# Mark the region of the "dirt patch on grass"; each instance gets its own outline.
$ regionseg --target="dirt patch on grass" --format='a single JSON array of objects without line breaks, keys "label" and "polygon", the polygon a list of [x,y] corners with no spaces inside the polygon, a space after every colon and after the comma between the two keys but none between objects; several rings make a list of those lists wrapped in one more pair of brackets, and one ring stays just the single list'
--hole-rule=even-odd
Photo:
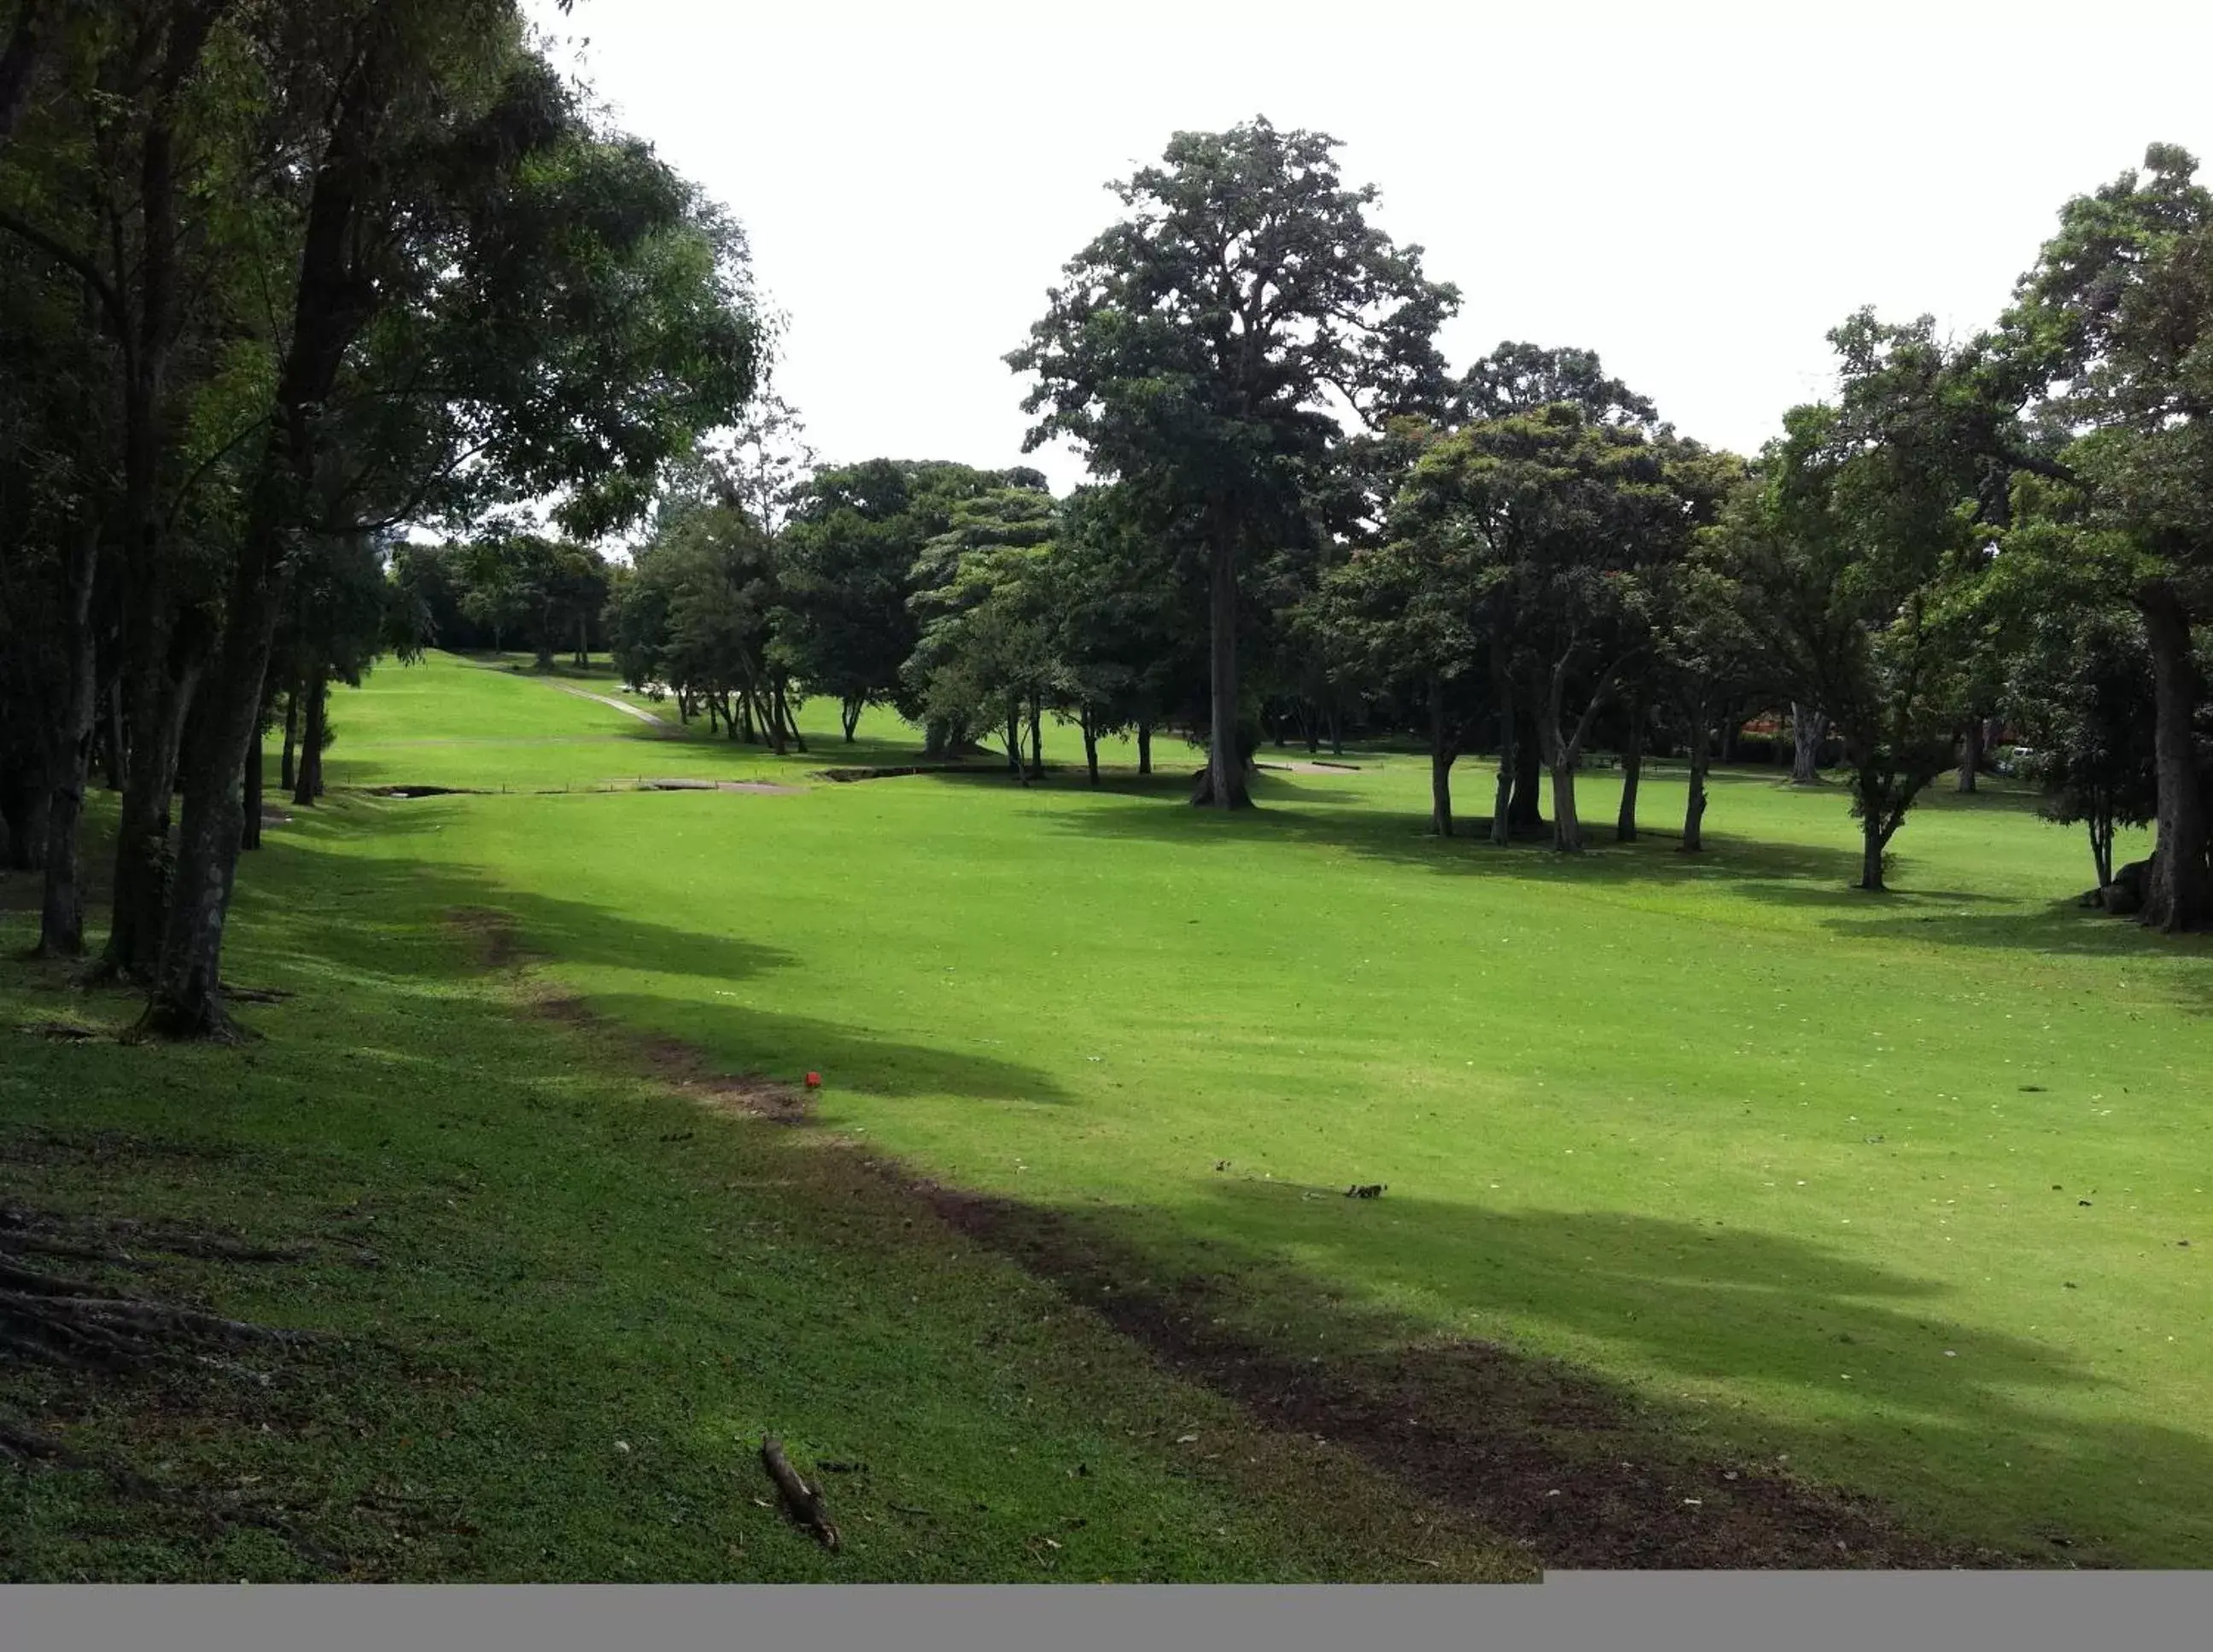
[{"label": "dirt patch on grass", "polygon": [[941,773],[967,773],[983,771],[983,765],[953,762],[896,766],[850,766],[831,768],[815,771],[814,777],[842,783],[876,779]]},{"label": "dirt patch on grass", "polygon": [[799,795],[807,789],[768,782],[759,782],[677,778],[674,779],[647,779],[635,783],[637,789],[654,791],[711,791],[763,795]]},{"label": "dirt patch on grass", "polygon": [[1236,1400],[1263,1424],[1339,1444],[1411,1490],[1469,1515],[1534,1551],[1545,1565],[1579,1570],[2010,1568],[2029,1564],[2015,1555],[1911,1533],[1874,1498],[1805,1484],[1772,1468],[1698,1456],[1608,1385],[1564,1365],[1466,1338],[1405,1342],[1350,1356],[1300,1356],[1243,1334],[1228,1324],[1228,1293],[1216,1282],[1192,1277],[1162,1286],[1144,1259],[1048,1211],[944,1186],[879,1162],[877,1168],[924,1198],[948,1225],[1054,1283],[1146,1348],[1168,1369]]},{"label": "dirt patch on grass", "polygon": [[[670,1037],[639,1036],[599,1015],[579,997],[551,990],[534,990],[526,982],[521,985],[531,1011],[550,1021],[619,1033],[661,1082],[677,1092],[713,1109],[737,1112],[784,1125],[802,1123],[814,1116],[811,1098],[804,1089],[760,1074],[731,1074],[720,1071],[696,1047]],[[473,940],[485,968],[515,972],[538,956],[520,943],[510,916],[490,908],[456,908],[446,913],[447,921]]]},{"label": "dirt patch on grass", "polygon": [[492,909],[466,907],[450,909],[444,916],[448,924],[463,934],[475,946],[481,966],[491,970],[514,969],[541,955],[525,948],[517,936],[512,915]]}]

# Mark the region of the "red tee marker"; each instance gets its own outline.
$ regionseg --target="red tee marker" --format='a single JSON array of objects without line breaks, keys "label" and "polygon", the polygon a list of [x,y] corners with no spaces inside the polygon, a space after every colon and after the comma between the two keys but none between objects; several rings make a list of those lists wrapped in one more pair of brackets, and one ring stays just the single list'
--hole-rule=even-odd
[{"label": "red tee marker", "polygon": [[822,1081],[819,1072],[810,1071],[806,1074],[804,1082],[807,1088],[810,1089],[820,1088]]}]

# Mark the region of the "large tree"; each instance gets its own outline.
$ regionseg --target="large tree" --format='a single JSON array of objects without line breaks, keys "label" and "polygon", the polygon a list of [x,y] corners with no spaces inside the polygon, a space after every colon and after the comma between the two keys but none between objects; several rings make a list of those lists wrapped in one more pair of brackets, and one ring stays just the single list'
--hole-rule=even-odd
[{"label": "large tree", "polygon": [[1842,741],[1850,777],[1851,806],[1863,832],[1861,889],[1882,891],[1890,844],[1928,783],[1954,763],[1954,741],[1981,668],[1978,606],[1997,527],[1987,519],[1984,452],[1959,434],[1960,405],[1976,405],[1973,358],[1938,341],[1930,319],[1888,326],[1863,311],[1832,332],[1844,367],[1838,403],[1800,406],[1786,416],[1786,433],[1763,454],[1761,488],[1739,497],[1715,545],[1718,564],[1738,585],[1768,679],[1792,700],[1822,707]]},{"label": "large tree", "polygon": [[2101,554],[2107,587],[2136,607],[2143,619],[2155,685],[2158,849],[2142,921],[2172,930],[2213,921],[2213,835],[2192,729],[2203,686],[2193,655],[2192,631],[2213,607],[2213,192],[2197,180],[2197,159],[2173,145],[2151,145],[2143,167],[2064,205],[2058,230],[2023,281],[1996,346],[2002,370],[2036,395],[2044,422],[2076,438],[2064,455],[2069,479],[2086,491],[2092,521],[2114,532],[2088,542]]},{"label": "large tree", "polygon": [[1255,120],[1220,133],[1177,133],[1161,162],[1111,186],[1128,214],[1076,255],[1011,366],[1038,377],[1024,407],[1039,416],[1029,447],[1065,436],[1163,530],[1191,523],[1204,546],[1210,609],[1210,765],[1196,800],[1228,809],[1249,802],[1237,741],[1241,710],[1237,651],[1240,564],[1312,533],[1312,478],[1345,439],[1345,416],[1372,421],[1441,398],[1444,374],[1431,337],[1458,302],[1455,290],[1424,277],[1417,247],[1399,247],[1369,221],[1376,191],[1343,185],[1329,137]]}]

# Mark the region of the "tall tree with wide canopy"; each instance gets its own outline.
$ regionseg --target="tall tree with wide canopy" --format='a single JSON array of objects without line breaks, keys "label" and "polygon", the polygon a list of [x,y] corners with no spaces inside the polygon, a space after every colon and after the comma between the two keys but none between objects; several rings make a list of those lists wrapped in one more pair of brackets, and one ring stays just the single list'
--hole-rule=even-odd
[{"label": "tall tree with wide canopy", "polygon": [[1042,416],[1028,435],[1029,448],[1064,436],[1162,527],[1193,521],[1205,546],[1210,620],[1210,739],[1208,772],[1194,800],[1227,809],[1249,803],[1239,750],[1238,603],[1240,561],[1308,533],[1309,479],[1345,438],[1344,415],[1375,422],[1396,411],[1434,405],[1443,393],[1443,368],[1431,338],[1458,303],[1457,291],[1424,277],[1417,246],[1398,247],[1369,220],[1376,190],[1344,186],[1327,135],[1277,129],[1263,118],[1219,133],[1179,132],[1158,163],[1110,186],[1129,214],[1071,259],[1027,344],[1007,357],[1013,369],[1038,375],[1024,409]]},{"label": "tall tree with wide canopy", "polygon": [[1994,346],[2001,372],[2039,394],[2042,421],[2077,437],[2064,456],[2070,479],[2088,491],[2092,522],[2117,532],[2082,540],[2100,554],[2111,588],[2136,607],[2143,619],[2154,678],[2158,784],[2157,852],[2141,921],[2171,930],[2213,922],[2213,832],[2192,728],[2203,686],[2192,651],[2192,631],[2213,607],[2213,192],[2197,180],[2198,160],[2175,145],[2153,144],[2143,165],[2062,209],[2059,229],[2023,280]]}]

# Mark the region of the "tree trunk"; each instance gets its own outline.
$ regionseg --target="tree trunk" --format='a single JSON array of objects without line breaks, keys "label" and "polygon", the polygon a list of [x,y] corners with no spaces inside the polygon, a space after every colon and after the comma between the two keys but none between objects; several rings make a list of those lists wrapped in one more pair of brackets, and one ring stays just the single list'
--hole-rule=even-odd
[{"label": "tree trunk", "polygon": [[1742,719],[1736,707],[1729,707],[1723,713],[1718,760],[1723,765],[1736,763],[1738,756],[1738,744]]},{"label": "tree trunk", "polygon": [[575,662],[578,667],[588,668],[589,663],[588,637],[588,616],[580,611],[576,619],[576,639]]},{"label": "tree trunk", "polygon": [[330,141],[318,162],[307,206],[289,333],[273,397],[275,415],[250,485],[224,607],[221,640],[181,768],[183,786],[174,888],[162,938],[158,971],[139,1031],[164,1038],[222,1037],[232,1033],[221,990],[222,943],[242,831],[242,776],[247,751],[254,741],[277,625],[288,593],[290,551],[315,483],[322,448],[319,423],[344,355],[371,316],[351,267],[371,171],[366,164],[374,119],[385,93],[380,46],[371,36],[368,66],[341,96]]},{"label": "tree trunk", "polygon": [[1961,793],[1975,793],[1978,789],[1978,775],[1983,759],[1984,740],[1984,723],[1980,716],[1970,719],[1960,740],[1960,759],[1957,774],[1956,789]]},{"label": "tree trunk", "polygon": [[1820,783],[1819,759],[1821,745],[1826,737],[1826,719],[1818,710],[1795,700],[1791,705],[1794,750],[1791,784],[1813,785]]},{"label": "tree trunk", "polygon": [[262,737],[265,707],[257,710],[255,737],[247,755],[242,778],[241,850],[257,850],[261,847],[263,802],[265,764]]},{"label": "tree trunk", "polygon": [[75,958],[83,952],[83,909],[79,873],[78,838],[97,716],[97,685],[91,607],[101,542],[96,522],[79,536],[64,570],[65,604],[62,619],[62,680],[58,687],[55,718],[46,742],[47,805],[39,956]]},{"label": "tree trunk", "polygon": [[119,675],[109,689],[107,703],[107,727],[104,753],[105,771],[104,783],[107,790],[119,794],[124,789],[126,752],[122,684]]},{"label": "tree trunk", "polygon": [[1641,701],[1635,701],[1631,707],[1628,736],[1622,753],[1623,783],[1616,826],[1617,842],[1631,843],[1637,841],[1637,809],[1648,710]]},{"label": "tree trunk", "polygon": [[1448,838],[1454,835],[1451,793],[1450,773],[1456,754],[1456,746],[1449,735],[1442,683],[1433,680],[1430,686],[1430,753],[1432,789],[1432,809],[1430,826],[1431,834]]},{"label": "tree trunk", "polygon": [[1515,833],[1533,833],[1543,831],[1545,824],[1541,809],[1542,756],[1535,717],[1530,712],[1517,708],[1515,717],[1513,789],[1509,813],[1509,829]]},{"label": "tree trunk", "polygon": [[1711,740],[1708,722],[1703,712],[1693,722],[1690,739],[1689,764],[1689,790],[1680,852],[1698,853],[1703,850],[1702,822],[1707,806],[1706,780],[1710,761]]},{"label": "tree trunk", "polygon": [[783,726],[792,746],[803,755],[808,750],[796,722],[796,714],[790,707],[785,682],[779,677],[774,681],[772,689],[775,714]]},{"label": "tree trunk", "polygon": [[2207,815],[2192,728],[2201,687],[2192,652],[2190,617],[2173,586],[2164,580],[2153,582],[2137,594],[2155,671],[2155,732],[2157,802],[2155,853],[2139,922],[2170,933],[2197,927],[2213,911],[2213,878],[2209,878]]},{"label": "tree trunk", "polygon": [[1094,713],[1088,707],[1082,711],[1081,724],[1089,784],[1094,788],[1100,784],[1098,754],[1098,727]]},{"label": "tree trunk", "polygon": [[2101,890],[2112,882],[2112,848],[2114,834],[2114,821],[2111,809],[2101,802],[2086,814],[2086,825],[2097,877],[2097,887]]},{"label": "tree trunk", "polygon": [[1887,839],[1877,812],[1870,810],[1862,820],[1862,873],[1857,887],[1871,893],[1883,893],[1886,889],[1883,863]]},{"label": "tree trunk", "polygon": [[113,873],[110,930],[102,960],[102,973],[129,980],[149,982],[158,967],[170,900],[172,808],[183,728],[200,678],[198,666],[174,681],[159,660],[141,674],[131,698],[125,777],[119,812]]},{"label": "tree trunk", "polygon": [[1333,757],[1343,757],[1341,713],[1333,697],[1327,707],[1328,735]]},{"label": "tree trunk", "polygon": [[1031,756],[1030,779],[1041,779],[1043,776],[1041,741],[1041,707],[1039,697],[1033,693],[1029,698],[1028,715]]},{"label": "tree trunk", "polygon": [[1236,654],[1237,587],[1235,537],[1228,530],[1217,531],[1210,559],[1210,717],[1209,761],[1205,781],[1192,800],[1195,803],[1227,810],[1251,806],[1238,739],[1239,707]]},{"label": "tree trunk", "polygon": [[1141,721],[1137,727],[1137,740],[1138,756],[1138,771],[1141,776],[1149,776],[1153,772],[1151,747],[1152,741],[1152,724],[1147,721]]},{"label": "tree trunk", "polygon": [[1007,705],[1005,725],[1005,744],[1010,775],[1018,783],[1027,783],[1021,757],[1021,713],[1019,701],[1010,698]]},{"label": "tree trunk", "polygon": [[1510,696],[1501,694],[1499,718],[1500,746],[1495,785],[1495,795],[1489,833],[1491,843],[1503,846],[1510,844],[1512,806],[1518,768],[1517,722]]},{"label": "tree trunk", "polygon": [[848,698],[841,701],[840,715],[844,742],[850,745],[855,742],[857,723],[863,713],[865,702],[860,698]]},{"label": "tree trunk", "polygon": [[1560,853],[1580,853],[1584,847],[1576,796],[1576,764],[1572,757],[1553,762],[1550,766],[1554,811],[1553,829],[1553,848]]},{"label": "tree trunk", "polygon": [[328,700],[327,674],[320,667],[310,674],[305,686],[306,699],[303,732],[292,800],[296,806],[313,807],[321,792],[322,752]]},{"label": "tree trunk", "polygon": [[280,785],[288,795],[296,786],[296,751],[298,731],[299,686],[296,679],[285,690],[285,720],[280,765]]},{"label": "tree trunk", "polygon": [[44,863],[50,818],[52,790],[46,776],[36,769],[14,774],[0,768],[0,824],[5,825],[5,863],[11,871],[40,872]]}]

